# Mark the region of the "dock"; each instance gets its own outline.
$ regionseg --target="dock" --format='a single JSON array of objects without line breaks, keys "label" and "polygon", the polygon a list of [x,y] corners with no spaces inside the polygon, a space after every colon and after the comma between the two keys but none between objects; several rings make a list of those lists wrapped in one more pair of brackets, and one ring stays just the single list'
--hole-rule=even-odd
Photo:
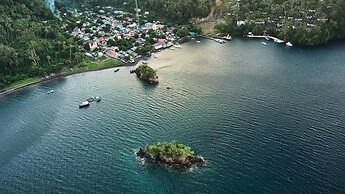
[{"label": "dock", "polygon": [[218,43],[222,44],[226,43],[226,41],[222,39],[212,37],[204,36],[206,35],[201,35],[200,37],[214,41]]},{"label": "dock", "polygon": [[257,35],[247,35],[248,38],[266,38],[264,39],[274,40],[274,42],[280,43],[284,43],[284,40],[282,40],[278,38],[271,36]]}]

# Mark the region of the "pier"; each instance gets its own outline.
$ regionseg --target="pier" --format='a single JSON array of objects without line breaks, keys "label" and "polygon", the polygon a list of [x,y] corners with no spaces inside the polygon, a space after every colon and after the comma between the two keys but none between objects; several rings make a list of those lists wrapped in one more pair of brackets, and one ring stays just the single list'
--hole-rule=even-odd
[{"label": "pier", "polygon": [[248,38],[262,38],[275,40],[273,41],[279,43],[284,43],[284,41],[278,38],[271,36],[257,35],[247,35]]}]

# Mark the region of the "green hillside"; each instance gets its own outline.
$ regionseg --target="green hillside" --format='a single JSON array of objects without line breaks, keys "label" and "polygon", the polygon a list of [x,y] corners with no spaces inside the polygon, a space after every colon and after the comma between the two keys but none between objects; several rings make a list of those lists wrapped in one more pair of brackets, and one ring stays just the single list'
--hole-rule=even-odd
[{"label": "green hillside", "polygon": [[53,72],[57,72],[66,66],[73,66],[81,61],[82,56],[78,55],[75,45],[76,40],[72,38],[61,30],[61,22],[53,16],[42,0],[2,0],[0,4],[0,89],[17,81],[26,79],[30,77],[38,77],[46,75]]}]

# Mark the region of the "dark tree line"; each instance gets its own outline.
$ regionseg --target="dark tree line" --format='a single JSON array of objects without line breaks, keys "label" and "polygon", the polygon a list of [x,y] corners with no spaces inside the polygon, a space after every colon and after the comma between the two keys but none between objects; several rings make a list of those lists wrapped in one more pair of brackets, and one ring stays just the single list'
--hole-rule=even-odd
[{"label": "dark tree line", "polygon": [[60,71],[64,66],[72,66],[79,63],[82,59],[75,46],[77,41],[66,33],[62,31],[60,21],[53,16],[42,0],[2,0],[0,4],[0,89],[16,81],[30,77],[41,76]]},{"label": "dark tree line", "polygon": [[[217,29],[222,32],[227,32],[236,35],[242,35],[251,32],[259,34],[265,31],[272,35],[277,36],[282,39],[287,39],[295,44],[304,45],[310,45],[310,46],[327,43],[331,40],[336,39],[345,38],[345,1],[341,0],[270,0],[244,0],[240,1],[230,0],[225,0],[225,4],[227,15],[223,18],[225,22],[217,26]],[[238,26],[236,21],[247,21],[245,25]]]}]

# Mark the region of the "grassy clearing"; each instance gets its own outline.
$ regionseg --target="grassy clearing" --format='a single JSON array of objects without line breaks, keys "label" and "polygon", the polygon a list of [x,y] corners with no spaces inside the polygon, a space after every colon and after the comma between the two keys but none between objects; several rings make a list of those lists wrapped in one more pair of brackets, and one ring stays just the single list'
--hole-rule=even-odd
[{"label": "grassy clearing", "polygon": [[77,73],[85,71],[94,70],[105,68],[109,68],[119,66],[122,62],[116,59],[101,59],[101,60],[94,61],[96,60],[89,60],[77,66],[71,68],[67,68],[67,67],[63,69],[63,73],[69,74],[72,73]]},{"label": "grassy clearing", "polygon": [[29,78],[15,82],[11,84],[7,87],[8,89],[21,87],[28,84],[35,82],[40,80],[41,79],[36,77],[34,78]]}]

